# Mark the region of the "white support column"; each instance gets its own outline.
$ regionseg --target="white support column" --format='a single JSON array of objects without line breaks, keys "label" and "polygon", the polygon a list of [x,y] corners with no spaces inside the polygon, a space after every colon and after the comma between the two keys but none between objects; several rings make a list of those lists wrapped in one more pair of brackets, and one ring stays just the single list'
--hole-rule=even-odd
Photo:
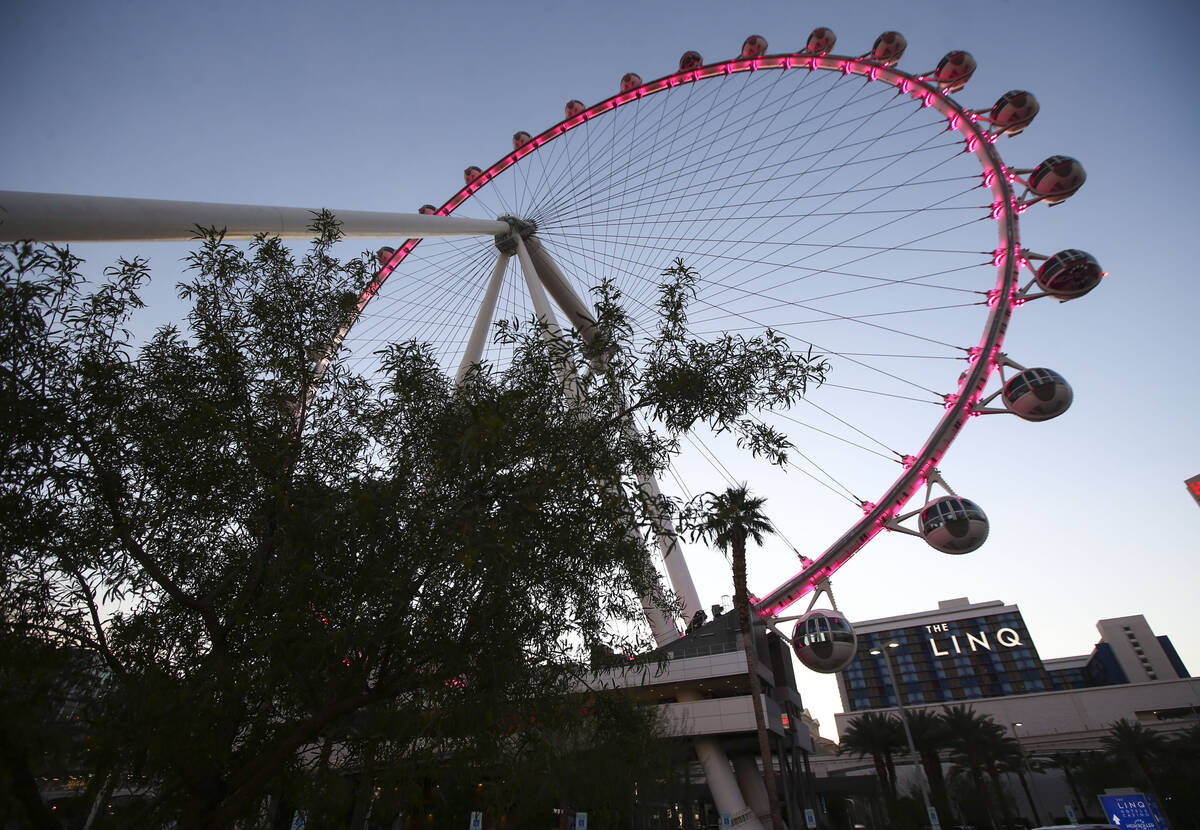
[{"label": "white support column", "polygon": [[[533,302],[537,318],[544,323],[543,336],[553,352],[562,335],[561,330],[524,241],[519,233],[513,232],[512,237],[516,243],[518,260],[526,282],[528,292]],[[559,377],[565,393],[571,401],[577,399],[576,376],[572,368],[564,365],[560,362],[558,368]]]},{"label": "white support column", "polygon": [[460,383],[471,366],[481,361],[484,345],[493,320],[499,292],[510,257],[506,254],[500,253],[478,311],[466,349],[455,378],[456,385]]},{"label": "white support column", "polygon": [[769,799],[762,772],[759,768],[756,755],[737,755],[733,762],[736,778],[741,791],[744,795],[749,807],[764,825],[770,825],[770,810]]},{"label": "white support column", "polygon": [[[670,518],[659,515],[657,511],[652,509],[651,517],[655,530],[656,539],[667,570],[668,578],[673,590],[679,598],[684,625],[689,624],[696,613],[703,609],[675,530]],[[643,475],[639,479],[640,486],[651,499],[657,499],[661,494],[657,481],[653,476]]]},{"label": "white support column", "polygon": [[[225,228],[227,240],[246,240],[261,232],[286,238],[310,239],[313,211],[306,208],[6,191],[0,191],[0,242],[30,239],[47,242],[119,241],[192,241],[195,226]],[[506,222],[445,216],[371,211],[341,210],[333,211],[346,237],[422,238],[444,236],[493,236],[509,232]]]},{"label": "white support column", "polygon": [[[749,808],[728,757],[718,740],[710,737],[695,737],[692,742],[704,770],[708,787],[719,812],[730,814],[733,826],[751,830],[763,830],[763,826],[753,810]],[[679,689],[676,699],[680,702],[693,702],[701,699],[700,694],[690,689]]]},{"label": "white support column", "polygon": [[[704,770],[710,791],[719,811],[730,814],[734,826],[748,830],[763,830],[763,824],[747,804],[727,755],[717,739],[697,736],[692,742]],[[584,338],[590,338],[594,317],[584,302],[574,291],[561,270],[535,237],[528,239],[528,252],[536,268],[537,277]],[[702,606],[671,522],[654,513],[651,517],[672,588],[681,601],[685,625]],[[665,645],[657,635],[658,625],[673,633],[668,642],[680,638],[675,622],[666,615],[661,608],[643,598],[643,605],[658,645]],[[651,498],[659,496],[660,492],[656,479],[648,477],[639,477],[639,483]],[[676,698],[681,702],[700,700],[700,695],[689,690],[680,690]],[[762,803],[766,803],[764,784],[759,776],[756,784],[763,793]]]},{"label": "white support column", "polygon": [[[584,338],[590,338],[594,317],[584,302],[575,292],[557,264],[535,237],[531,237],[527,243],[530,257],[536,267],[538,278]],[[654,523],[656,539],[663,557],[672,589],[681,601],[684,625],[688,624],[697,611],[702,610],[698,594],[673,526],[669,519],[661,517],[654,513],[651,517]],[[651,498],[658,498],[661,494],[657,481],[652,476],[639,477],[640,484]]]},{"label": "white support column", "polygon": [[[547,324],[547,336],[554,336],[558,331],[556,319],[545,292],[539,270],[534,265],[528,248],[518,233],[514,235],[517,248],[517,254],[537,316]],[[672,615],[660,606],[652,596],[644,596],[639,598],[656,644],[662,646],[679,639],[680,635],[678,627]],[[569,369],[564,369],[563,382],[567,395],[573,394],[574,375],[565,376]],[[641,541],[635,529],[631,528],[629,533]]]},{"label": "white support column", "polygon": [[513,237],[516,241],[517,255],[536,314],[552,333],[558,333],[557,320],[550,306],[544,289],[525,243],[519,233],[513,233]]},{"label": "white support column", "polygon": [[[680,633],[674,617],[663,608],[651,596],[640,596],[639,601],[651,629],[651,633],[657,647],[661,647],[680,639]],[[639,545],[642,540],[632,528],[630,534]]]},{"label": "white support column", "polygon": [[573,325],[585,339],[589,339],[595,320],[590,308],[576,293],[557,264],[549,255],[536,237],[530,237],[527,243],[529,254],[536,268],[539,279]]},{"label": "white support column", "polygon": [[704,769],[710,792],[719,812],[731,814],[731,825],[748,830],[763,830],[764,826],[754,810],[747,806],[723,748],[714,738],[695,738],[694,745],[698,756]]}]

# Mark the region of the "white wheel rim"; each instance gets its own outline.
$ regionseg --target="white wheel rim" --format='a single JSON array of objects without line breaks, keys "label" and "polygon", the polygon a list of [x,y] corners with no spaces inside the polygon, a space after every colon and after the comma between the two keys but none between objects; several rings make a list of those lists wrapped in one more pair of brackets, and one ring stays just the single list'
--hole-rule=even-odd
[{"label": "white wheel rim", "polygon": [[[965,424],[992,373],[1014,305],[1020,258],[1017,213],[1007,169],[973,116],[932,84],[893,68],[839,56],[782,55],[730,61],[668,76],[608,99],[545,131],[491,166],[437,210],[447,216],[464,206],[489,218],[508,213],[538,221],[538,237],[573,278],[581,295],[604,275],[615,276],[631,302],[645,311],[660,271],[674,250],[709,281],[692,312],[700,327],[724,315],[753,329],[772,324],[800,347],[823,340],[773,315],[782,306],[876,332],[888,330],[865,313],[845,315],[815,290],[783,295],[780,285],[813,285],[830,266],[806,265],[823,242],[811,227],[788,237],[785,230],[825,220],[819,210],[808,210],[817,182],[852,181],[850,168],[881,167],[874,176],[859,177],[861,186],[824,202],[841,233],[829,247],[842,270],[869,260],[888,261],[874,273],[857,274],[858,295],[871,295],[871,281],[976,296],[971,337],[937,340],[964,359],[934,391],[946,398],[944,412],[931,411],[932,430],[890,452],[908,458],[884,486],[867,491],[861,515],[806,568],[769,593],[757,605],[763,614],[778,614],[840,568],[893,518],[922,486]],[[387,296],[396,274],[406,280],[374,322],[364,312],[359,349],[404,336],[443,342],[447,369],[452,373],[495,258],[490,242],[407,240],[362,298],[361,307]],[[931,172],[952,168],[966,189],[952,200],[908,213],[870,190],[934,192],[940,172],[905,182],[910,157],[942,152]],[[923,277],[918,282],[894,262],[920,256],[959,267],[970,255],[991,260],[960,286]],[[947,248],[963,237],[945,217],[969,215],[994,219],[998,241],[973,227],[973,248]],[[532,312],[515,279],[502,292],[497,316],[527,319]],[[827,349],[836,367],[865,363],[845,348]],[[894,344],[922,342],[915,328],[894,327]],[[768,276],[783,271],[816,272],[788,284]],[[758,120],[730,123],[740,107]],[[908,240],[889,251],[880,238]],[[865,127],[873,122],[884,127],[880,136]],[[859,237],[854,222],[876,236]],[[724,238],[731,228],[747,239]],[[887,162],[899,152],[906,165]],[[904,225],[907,235],[887,236]],[[827,141],[839,129],[847,137]],[[504,361],[494,350],[484,358]],[[809,105],[805,118],[793,110]],[[887,375],[879,366],[862,370]]]}]

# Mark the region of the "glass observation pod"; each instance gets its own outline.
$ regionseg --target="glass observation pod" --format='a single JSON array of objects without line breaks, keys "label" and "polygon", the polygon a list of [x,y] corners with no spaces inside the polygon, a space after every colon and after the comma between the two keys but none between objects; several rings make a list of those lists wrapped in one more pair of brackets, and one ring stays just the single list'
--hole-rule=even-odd
[{"label": "glass observation pod", "polygon": [[919,522],[921,534],[931,546],[940,551],[952,554],[961,554],[971,552],[982,545],[988,534],[988,520],[982,509],[970,500],[954,496],[947,496],[930,501],[921,513]]},{"label": "glass observation pod", "polygon": [[834,673],[843,669],[853,660],[857,649],[857,637],[850,623],[836,611],[813,610],[799,619],[793,634],[793,648],[800,662],[812,670],[824,673]]}]

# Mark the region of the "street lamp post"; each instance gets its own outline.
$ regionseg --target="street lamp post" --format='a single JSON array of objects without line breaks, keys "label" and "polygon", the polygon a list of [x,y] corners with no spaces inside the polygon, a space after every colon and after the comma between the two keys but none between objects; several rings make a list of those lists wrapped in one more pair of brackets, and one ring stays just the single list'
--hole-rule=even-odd
[{"label": "street lamp post", "polygon": [[941,830],[938,816],[930,801],[930,785],[915,746],[909,724],[907,711],[903,703],[902,694],[898,684],[890,657],[890,650],[899,647],[899,642],[889,642],[884,649],[872,649],[869,653],[874,656],[883,655],[892,687],[896,697],[897,707],[901,716],[901,721],[909,749],[924,785],[920,787],[926,811],[931,823],[932,830]]},{"label": "street lamp post", "polygon": [[1018,777],[1024,791],[1036,824],[1040,824],[1041,822],[1035,802],[1033,798],[1031,790],[1025,776],[1025,770],[1027,769],[1025,752],[1017,728],[1025,725],[1021,721],[1016,721],[1011,723],[1011,729],[1017,744],[1019,756],[1018,765]]}]

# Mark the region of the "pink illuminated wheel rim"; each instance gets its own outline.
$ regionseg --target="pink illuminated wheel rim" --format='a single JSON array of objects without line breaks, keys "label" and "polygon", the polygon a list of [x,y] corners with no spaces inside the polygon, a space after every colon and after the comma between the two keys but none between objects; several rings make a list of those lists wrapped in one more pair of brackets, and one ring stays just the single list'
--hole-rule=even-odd
[{"label": "pink illuminated wheel rim", "polygon": [[[771,414],[802,450],[793,457],[796,476],[843,510],[842,530],[808,567],[762,597],[759,612],[776,615],[831,575],[882,529],[921,488],[965,424],[992,372],[1014,306],[1019,268],[1018,208],[1004,163],[975,117],[931,83],[878,63],[836,56],[779,55],[714,64],[662,78],[608,99],[548,129],[489,166],[436,211],[485,218],[512,215],[536,223],[536,236],[582,297],[604,276],[620,285],[636,326],[649,326],[660,272],[680,256],[704,277],[690,317],[699,333],[775,330],[798,349],[827,354],[835,366],[830,381],[794,412]],[[407,337],[436,343],[446,371],[453,373],[498,254],[491,239],[430,239],[403,243],[364,298],[364,312],[345,344],[351,361],[369,362],[380,344]],[[496,317],[527,320],[534,314],[514,257],[503,283]],[[508,357],[492,343],[483,358],[501,366]]]}]

